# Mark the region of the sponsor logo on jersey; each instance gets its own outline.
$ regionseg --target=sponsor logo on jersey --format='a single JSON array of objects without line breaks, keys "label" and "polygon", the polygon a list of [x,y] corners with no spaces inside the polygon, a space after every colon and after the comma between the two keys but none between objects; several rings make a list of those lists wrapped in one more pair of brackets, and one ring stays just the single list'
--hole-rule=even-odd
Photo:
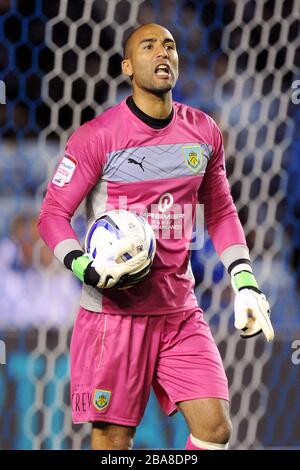
[{"label": "sponsor logo on jersey", "polygon": [[108,407],[110,400],[111,395],[111,391],[107,390],[105,390],[95,389],[94,393],[93,404],[95,408],[99,411],[101,411],[106,408]]},{"label": "sponsor logo on jersey", "polygon": [[75,412],[86,412],[91,407],[92,401],[92,393],[85,391],[83,392],[75,385],[74,389],[76,390],[72,393],[71,399],[72,403],[72,410]]},{"label": "sponsor logo on jersey", "polygon": [[65,154],[57,169],[52,181],[52,183],[60,187],[62,187],[70,182],[74,173],[76,167],[78,163],[76,159],[72,156],[68,154]]},{"label": "sponsor logo on jersey", "polygon": [[182,149],[185,162],[187,166],[192,172],[197,173],[204,172],[210,157],[207,144],[201,144],[199,145],[183,146]]},{"label": "sponsor logo on jersey", "polygon": [[174,202],[174,199],[171,193],[167,192],[162,195],[159,200],[158,207],[159,211],[163,213],[167,211],[167,210],[171,208]]}]

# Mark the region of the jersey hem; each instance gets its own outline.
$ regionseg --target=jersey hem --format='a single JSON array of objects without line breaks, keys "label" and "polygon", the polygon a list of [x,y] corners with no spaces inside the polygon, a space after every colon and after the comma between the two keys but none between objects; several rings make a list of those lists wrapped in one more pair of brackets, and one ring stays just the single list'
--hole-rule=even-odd
[{"label": "jersey hem", "polygon": [[115,418],[106,416],[106,417],[97,416],[93,417],[94,416],[90,416],[86,419],[82,418],[78,418],[80,419],[73,418],[72,421],[75,424],[98,422],[106,422],[110,423],[123,425],[138,426],[139,422],[140,421],[134,420],[132,420],[124,418]]},{"label": "jersey hem", "polygon": [[102,309],[99,308],[81,301],[80,306],[85,309],[91,311],[95,313],[113,314],[120,315],[128,315],[137,316],[146,315],[150,316],[155,315],[161,315],[177,313],[193,309],[194,308],[199,308],[199,306],[196,299],[194,301],[180,306],[163,308],[153,309],[149,312],[149,311],[146,312],[141,310],[137,310],[133,311],[130,309],[114,310],[110,308],[106,308]]}]

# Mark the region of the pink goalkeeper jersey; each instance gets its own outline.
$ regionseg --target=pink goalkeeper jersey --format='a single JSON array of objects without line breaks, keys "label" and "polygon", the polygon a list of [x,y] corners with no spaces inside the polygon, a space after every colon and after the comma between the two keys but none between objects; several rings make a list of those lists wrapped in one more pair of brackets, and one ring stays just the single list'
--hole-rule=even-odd
[{"label": "pink goalkeeper jersey", "polygon": [[106,210],[117,208],[131,209],[147,216],[155,231],[157,240],[157,251],[150,275],[135,287],[125,290],[99,290],[87,285],[82,287],[81,306],[92,311],[118,314],[151,315],[180,312],[198,305],[193,291],[194,282],[190,267],[189,244],[197,204],[204,204],[205,221],[216,250],[219,255],[228,247],[238,244],[246,245],[244,234],[233,203],[225,172],[224,153],[221,133],[215,122],[205,113],[179,103],[173,103],[174,115],[170,123],[162,129],[153,129],[142,121],[128,108],[125,100],[80,127],[69,139],[64,156],[50,184],[42,206],[39,224],[41,236],[59,259],[76,247],[76,236],[70,224],[71,218],[81,202],[86,199],[87,218],[89,223],[97,218]]}]

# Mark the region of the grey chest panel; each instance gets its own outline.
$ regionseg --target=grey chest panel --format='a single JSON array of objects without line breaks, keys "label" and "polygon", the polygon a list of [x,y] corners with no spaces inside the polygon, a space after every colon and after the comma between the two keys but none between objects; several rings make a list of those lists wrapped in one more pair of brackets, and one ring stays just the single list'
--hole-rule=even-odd
[{"label": "grey chest panel", "polygon": [[212,155],[212,146],[205,143],[184,143],[180,144],[166,144],[154,146],[133,147],[112,152],[107,155],[107,162],[104,168],[102,179],[107,181],[116,182],[130,182],[172,178],[204,174],[208,163]]}]

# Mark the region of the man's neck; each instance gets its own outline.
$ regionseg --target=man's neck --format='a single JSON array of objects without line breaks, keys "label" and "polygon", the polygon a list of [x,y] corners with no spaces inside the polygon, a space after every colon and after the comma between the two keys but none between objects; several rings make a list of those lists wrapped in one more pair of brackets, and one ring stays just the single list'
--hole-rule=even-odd
[{"label": "man's neck", "polygon": [[156,119],[164,119],[168,117],[172,111],[172,95],[171,91],[166,93],[162,96],[158,96],[153,94],[143,92],[139,90],[133,90],[133,99],[136,106],[146,114]]},{"label": "man's neck", "polygon": [[164,119],[160,119],[154,118],[146,114],[137,107],[134,101],[132,96],[128,96],[126,100],[126,103],[128,107],[132,112],[134,114],[142,121],[146,124],[154,129],[162,129],[168,126],[172,120],[174,115],[174,111],[172,108],[172,110],[168,117]]}]

